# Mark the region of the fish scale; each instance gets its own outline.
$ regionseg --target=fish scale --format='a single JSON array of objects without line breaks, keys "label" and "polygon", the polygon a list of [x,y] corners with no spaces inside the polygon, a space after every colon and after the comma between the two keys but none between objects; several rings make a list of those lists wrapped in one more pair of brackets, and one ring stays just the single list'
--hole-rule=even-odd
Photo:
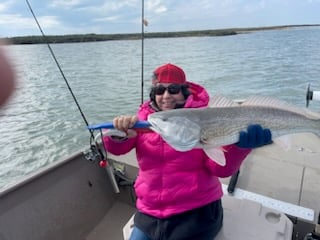
[{"label": "fish scale", "polygon": [[259,124],[264,128],[268,128],[272,131],[273,137],[275,137],[287,134],[302,132],[311,132],[315,133],[320,132],[320,121],[308,118],[304,115],[284,110],[274,108],[251,106],[242,106],[238,107],[210,109],[205,109],[198,112],[198,114],[206,115],[210,119],[217,119],[217,121],[213,122],[209,120],[203,122],[204,126],[201,130],[201,137],[202,141],[213,146],[220,146],[224,144],[229,144],[237,142],[239,136],[238,132],[244,130],[251,124]]}]

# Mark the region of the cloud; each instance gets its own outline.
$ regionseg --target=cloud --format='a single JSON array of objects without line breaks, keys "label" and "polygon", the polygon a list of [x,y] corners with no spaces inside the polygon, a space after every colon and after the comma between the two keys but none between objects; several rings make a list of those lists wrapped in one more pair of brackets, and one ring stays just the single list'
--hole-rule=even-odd
[{"label": "cloud", "polygon": [[0,13],[7,9],[7,5],[3,3],[0,3]]},{"label": "cloud", "polygon": [[84,11],[88,13],[92,13],[102,15],[110,14],[111,13],[115,13],[124,9],[126,9],[128,14],[130,12],[130,8],[136,8],[141,5],[138,5],[139,1],[137,0],[120,0],[122,1],[116,0],[104,0],[106,1],[98,2],[94,4],[93,5],[91,1],[87,6],[83,6],[83,8],[81,8],[81,11]]},{"label": "cloud", "polygon": [[93,22],[113,22],[118,20],[122,17],[118,15],[116,15],[114,16],[107,17],[101,18],[95,18],[94,17]]},{"label": "cloud", "polygon": [[13,2],[14,1],[3,1],[5,2],[1,2],[0,5],[0,13],[5,12],[12,6]]},{"label": "cloud", "polygon": [[[163,31],[176,31],[226,28],[291,24],[320,23],[319,12],[318,14],[320,0],[205,0],[175,1],[169,0],[145,0],[145,18],[150,23],[146,31],[152,32]],[[46,34],[63,34],[95,32],[100,33],[118,33],[139,32],[141,24],[141,0],[40,0],[30,0],[34,11]],[[0,7],[0,35],[10,36],[15,35],[21,35],[40,34],[35,23],[22,0],[1,0]]]},{"label": "cloud", "polygon": [[52,1],[49,5],[50,7],[57,8],[62,8],[69,9],[69,8],[81,5],[86,2],[88,2],[89,1],[77,0],[56,0]]},{"label": "cloud", "polygon": [[[7,31],[11,33],[10,35],[20,35],[25,31],[31,31],[35,33],[37,35],[39,35],[39,31],[35,22],[33,18],[29,17],[25,17],[19,14],[1,14],[0,17],[0,25],[3,30],[9,30]],[[41,27],[46,31],[46,30],[50,31],[50,29],[55,28],[56,28],[61,25],[61,24],[55,16],[43,16],[38,18]]]},{"label": "cloud", "polygon": [[157,13],[162,13],[167,11],[167,8],[164,6],[160,6],[154,11]]},{"label": "cloud", "polygon": [[162,13],[167,11],[168,10],[166,6],[159,0],[151,0],[146,2],[146,7],[147,11],[157,13]]},{"label": "cloud", "polygon": [[57,27],[61,25],[61,22],[59,21],[57,16],[41,16],[43,17],[39,17],[38,20],[42,27],[43,27],[47,29],[53,28]]},{"label": "cloud", "polygon": [[264,0],[254,3],[244,5],[244,7],[243,8],[246,13],[251,13],[259,11],[265,8],[266,6],[266,4]]}]

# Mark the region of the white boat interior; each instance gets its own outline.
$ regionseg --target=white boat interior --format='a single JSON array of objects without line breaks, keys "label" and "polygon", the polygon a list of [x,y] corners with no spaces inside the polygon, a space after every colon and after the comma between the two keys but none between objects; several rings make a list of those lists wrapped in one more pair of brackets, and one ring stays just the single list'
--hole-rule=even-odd
[{"label": "white boat interior", "polygon": [[[90,240],[98,240],[102,239],[121,240],[127,238],[131,227],[130,219],[135,211],[135,198],[132,184],[136,176],[138,169],[134,151],[122,156],[108,155],[119,190],[117,194],[105,169],[100,167],[98,163],[89,161],[82,152],[77,153],[70,157],[53,164],[16,184],[5,189],[0,193],[0,240],[7,240],[69,239]],[[318,137],[311,134],[298,134],[290,136],[291,148],[287,149],[274,144],[254,150],[243,163],[234,190],[231,194],[226,190],[229,185],[230,178],[222,179],[226,192],[223,202],[225,213],[224,226],[219,235],[216,239],[302,239],[306,234],[314,229],[320,205],[320,189],[319,185],[320,169],[320,154]]]}]

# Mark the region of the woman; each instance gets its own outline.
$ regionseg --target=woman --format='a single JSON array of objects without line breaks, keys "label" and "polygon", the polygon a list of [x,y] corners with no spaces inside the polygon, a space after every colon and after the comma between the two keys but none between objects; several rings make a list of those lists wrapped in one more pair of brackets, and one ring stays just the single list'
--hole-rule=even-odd
[{"label": "woman", "polygon": [[[245,146],[254,147],[271,141],[270,131],[263,130],[260,126],[251,126],[249,133],[241,132],[241,148],[237,145],[224,146],[226,161],[226,166],[220,166],[206,156],[202,149],[195,149],[185,152],[176,151],[162,139],[160,135],[154,132],[130,134],[124,138],[105,136],[104,143],[108,151],[116,155],[124,154],[135,148],[139,166],[139,173],[135,183],[135,188],[137,199],[137,212],[134,219],[135,226],[131,235],[130,240],[167,239],[205,239],[212,240],[222,227],[223,217],[223,211],[221,203],[221,198],[223,194],[221,185],[218,178],[230,176],[238,170],[242,162],[251,150]],[[146,120],[149,114],[159,111],[165,111],[180,108],[194,108],[207,107],[209,100],[209,96],[206,90],[200,85],[186,81],[185,72],[180,68],[172,64],[166,64],[157,68],[154,72],[150,94],[150,100],[141,105],[136,116],[118,116],[112,121],[116,129],[129,133],[131,127],[139,120]]]}]

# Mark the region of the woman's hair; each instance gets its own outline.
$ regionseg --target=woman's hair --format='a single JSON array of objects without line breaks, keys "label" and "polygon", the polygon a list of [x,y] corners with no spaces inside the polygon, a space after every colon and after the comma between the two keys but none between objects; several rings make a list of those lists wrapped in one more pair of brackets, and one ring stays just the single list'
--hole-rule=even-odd
[{"label": "woman's hair", "polygon": [[[152,103],[152,105],[156,107],[158,109],[160,108],[157,105],[155,98],[156,94],[155,93],[155,87],[151,87],[150,94],[149,92],[150,99]],[[190,92],[188,88],[189,88],[189,85],[185,84],[184,84],[182,85],[181,86],[181,90],[185,100],[186,100],[191,93]],[[176,108],[181,108],[184,106],[176,106]]]}]

